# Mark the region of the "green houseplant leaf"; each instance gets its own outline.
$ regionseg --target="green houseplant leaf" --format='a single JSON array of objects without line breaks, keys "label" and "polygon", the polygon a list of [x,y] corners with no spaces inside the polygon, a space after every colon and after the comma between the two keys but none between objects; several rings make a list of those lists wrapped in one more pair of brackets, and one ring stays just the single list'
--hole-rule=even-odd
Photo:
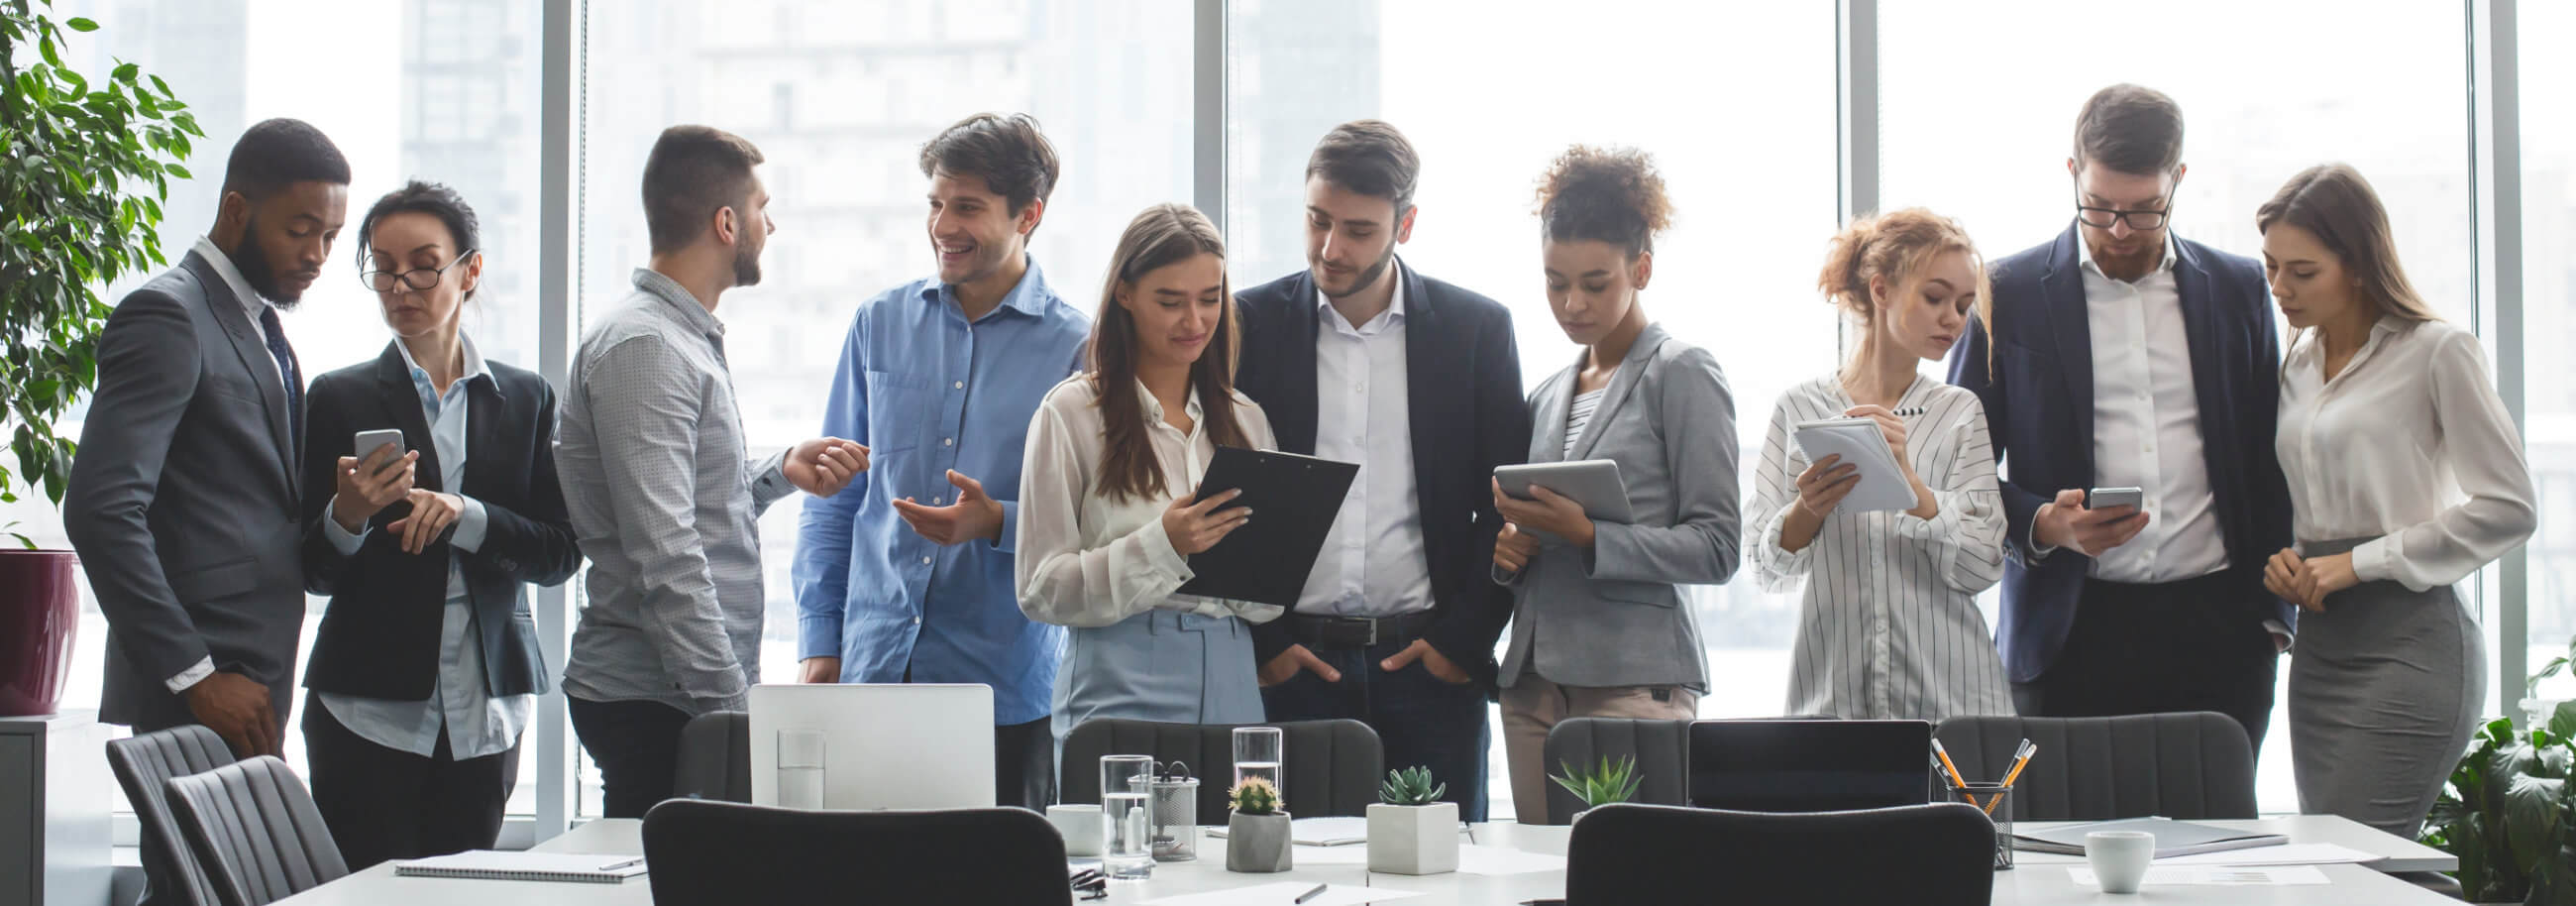
[{"label": "green houseplant leaf", "polygon": [[1580,771],[1570,763],[1560,762],[1561,774],[1548,778],[1578,797],[1589,807],[1628,802],[1643,783],[1634,756],[1625,756],[1615,763],[1604,755],[1595,769],[1588,773]]},{"label": "green houseplant leaf", "polygon": [[52,19],[52,0],[0,0],[0,149],[0,233],[9,239],[0,245],[0,331],[16,351],[0,367],[0,432],[11,439],[6,456],[0,456],[0,491],[35,487],[59,505],[75,447],[55,426],[96,384],[96,340],[112,308],[97,294],[110,283],[166,264],[158,249],[166,175],[188,152],[187,136],[204,137],[192,120],[161,126],[169,140],[140,142],[136,128],[154,118],[153,108],[176,106],[144,96],[139,65],[120,62],[103,76],[66,67],[60,41],[101,27],[87,18]]},{"label": "green houseplant leaf", "polygon": [[[2469,900],[2576,906],[2576,783],[2569,782],[2576,769],[2576,725],[2576,703],[2564,703],[2540,726],[2517,732],[2509,718],[2497,718],[2480,727],[2428,817],[2421,840],[2458,858],[2457,876]],[[2530,678],[2530,687],[2566,666],[2555,662]]]}]

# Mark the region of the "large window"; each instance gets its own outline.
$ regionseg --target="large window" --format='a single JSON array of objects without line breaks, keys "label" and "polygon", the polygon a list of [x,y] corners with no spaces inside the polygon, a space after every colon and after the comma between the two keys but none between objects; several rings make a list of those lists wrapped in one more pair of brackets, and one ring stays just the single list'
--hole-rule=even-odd
[{"label": "large window", "polygon": [[[854,5],[756,0],[652,0],[593,6],[589,12],[580,268],[583,311],[596,314],[633,291],[629,275],[649,254],[638,190],[643,161],[661,128],[697,122],[733,131],[759,146],[777,232],[766,250],[761,284],[725,293],[716,314],[727,325],[728,355],[749,441],[758,456],[816,435],[848,325],[861,300],[933,272],[918,147],[950,123],[978,111],[1029,112],[1041,120],[1060,157],[1062,176],[1030,251],[1056,293],[1085,313],[1095,308],[1109,253],[1128,221],[1147,204],[1187,200],[1189,191],[1190,6],[1181,0],[908,0]],[[797,616],[790,576],[802,499],[774,505],[761,523],[767,609],[761,675],[773,680],[794,677]],[[585,783],[584,813],[598,806]]]},{"label": "large window", "polygon": [[[1657,243],[1656,278],[1641,304],[1678,338],[1714,351],[1732,387],[1744,474],[1757,462],[1772,405],[1789,385],[1832,371],[1838,363],[1836,317],[1812,286],[1836,218],[1834,24],[1831,7],[1799,4],[1679,6],[1645,2],[1591,3],[1575,16],[1556,3],[1483,4],[1472,17],[1435,4],[1357,0],[1318,3],[1265,0],[1231,7],[1227,232],[1233,243],[1232,277],[1242,287],[1304,268],[1304,164],[1315,141],[1340,121],[1380,116],[1405,132],[1423,158],[1415,232],[1399,253],[1411,267],[1500,300],[1513,314],[1527,387],[1572,364],[1578,351],[1557,326],[1545,298],[1534,204],[1536,182],[1555,156],[1574,143],[1636,146],[1654,155],[1677,208],[1675,228]],[[1760,592],[1747,570],[1729,585],[1698,589],[1693,600],[1708,656],[1711,689],[1699,708],[1704,716],[1776,715],[1785,707],[1797,599]],[[1511,814],[1499,744],[1495,745],[1489,789],[1496,816]],[[1726,35],[1727,53],[1706,52],[1711,35]]]},{"label": "large window", "polygon": [[[2576,60],[2538,36],[2576,35],[2576,8],[2564,3],[2521,3],[2521,106],[2522,239],[2524,333],[2520,339],[2526,372],[2526,451],[2539,494],[2540,525],[2529,547],[2529,663],[2534,670],[2567,652],[2571,636],[2576,636],[2576,529],[2558,519],[2576,511],[2576,363],[2566,353],[2576,342],[2576,230],[2576,124],[2564,112],[2576,106]],[[2539,690],[2544,698],[2576,698],[2576,675],[2564,675]],[[2520,677],[2503,677],[2507,699],[2490,705],[2504,711],[2524,694]]]},{"label": "large window", "polygon": [[[2187,171],[2173,207],[2174,234],[2260,259],[2254,212],[2290,176],[2313,163],[2352,163],[2372,181],[2392,213],[2400,254],[2414,281],[2446,318],[2470,325],[2473,288],[2465,28],[2457,5],[2413,4],[2354,15],[2331,3],[2244,4],[2210,0],[2163,4],[2153,13],[2027,0],[2001,0],[1972,16],[1923,4],[1881,5],[1881,196],[1889,208],[1922,205],[1961,220],[1992,258],[2051,241],[2072,223],[2073,188],[2066,169],[2077,111],[2102,86],[2131,81],[2171,94],[2185,113]],[[2285,662],[2258,773],[2259,802],[2267,810],[2296,811],[2288,748]]]}]

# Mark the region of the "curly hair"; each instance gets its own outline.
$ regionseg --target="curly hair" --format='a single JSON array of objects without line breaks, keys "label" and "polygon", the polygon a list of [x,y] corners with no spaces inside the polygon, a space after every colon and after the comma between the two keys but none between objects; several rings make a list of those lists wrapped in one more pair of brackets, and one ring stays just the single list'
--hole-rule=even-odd
[{"label": "curly hair", "polygon": [[1654,237],[1669,227],[1674,213],[1664,181],[1649,154],[1633,148],[1601,148],[1577,144],[1558,156],[1540,179],[1537,190],[1537,211],[1545,238],[1552,241],[1593,240],[1622,247],[1632,259],[1652,249]]}]

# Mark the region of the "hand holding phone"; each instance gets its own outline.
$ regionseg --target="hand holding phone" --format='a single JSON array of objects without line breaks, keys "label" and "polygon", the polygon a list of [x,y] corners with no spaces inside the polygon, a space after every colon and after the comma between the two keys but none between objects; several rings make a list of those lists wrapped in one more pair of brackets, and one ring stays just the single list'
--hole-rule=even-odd
[{"label": "hand holding phone", "polygon": [[337,462],[334,496],[329,515],[342,529],[354,534],[363,530],[368,520],[388,505],[404,499],[413,488],[413,467],[418,454],[405,452],[402,432],[397,429],[358,432],[352,446],[360,455],[340,457]]},{"label": "hand holding phone", "polygon": [[2137,487],[2098,487],[2088,490],[2085,507],[2094,511],[2116,507],[2140,508],[2143,502],[2143,490]]}]

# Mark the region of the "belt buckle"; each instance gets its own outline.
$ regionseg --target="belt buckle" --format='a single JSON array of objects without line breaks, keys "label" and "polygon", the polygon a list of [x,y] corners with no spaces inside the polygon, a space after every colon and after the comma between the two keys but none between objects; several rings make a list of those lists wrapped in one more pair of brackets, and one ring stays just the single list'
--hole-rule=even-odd
[{"label": "belt buckle", "polygon": [[1362,648],[1371,648],[1379,644],[1379,635],[1380,621],[1372,618],[1357,618],[1367,627],[1366,640],[1363,644]]}]

